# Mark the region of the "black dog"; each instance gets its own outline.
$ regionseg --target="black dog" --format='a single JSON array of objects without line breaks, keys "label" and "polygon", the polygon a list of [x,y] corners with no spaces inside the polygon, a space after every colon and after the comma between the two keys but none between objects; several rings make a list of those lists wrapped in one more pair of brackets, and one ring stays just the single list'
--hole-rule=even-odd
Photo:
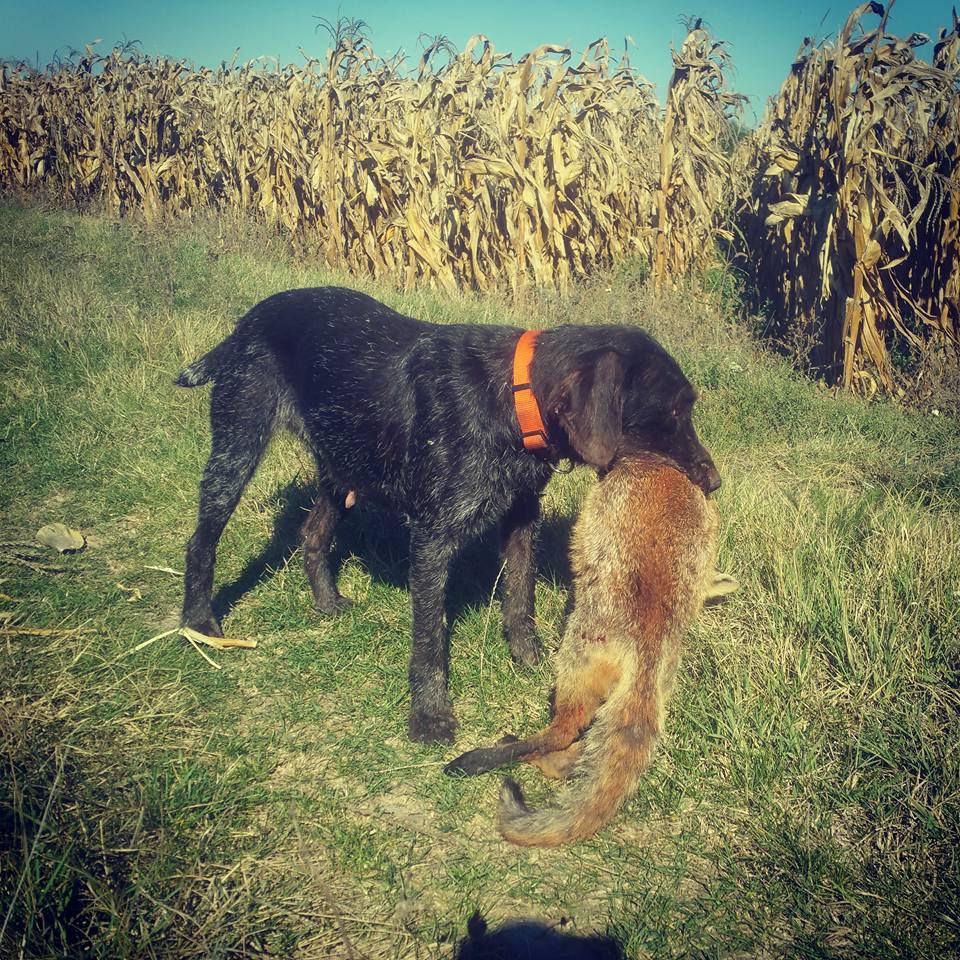
[{"label": "black dog", "polygon": [[403,316],[365,295],[341,288],[314,288],[279,293],[253,307],[224,341],[182,371],[176,382],[188,388],[213,381],[211,404],[212,450],[200,485],[199,522],[187,549],[182,622],[202,632],[221,635],[211,604],[216,545],[275,428],[285,425],[301,436],[316,456],[320,490],[303,527],[305,568],[318,610],[332,615],[349,603],[337,591],[327,560],[333,532],[349,494],[376,499],[405,516],[410,528],[409,578],[413,610],[410,736],[425,742],[451,741],[456,725],[447,689],[448,641],[444,612],[448,565],[466,542],[500,520],[506,567],[502,606],[504,631],[513,658],[528,665],[539,659],[533,624],[534,573],[533,543],[541,493],[551,474],[551,461],[567,458],[605,470],[619,454],[642,450],[669,455],[707,493],[721,483],[710,456],[698,440],[691,419],[695,393],[674,360],[650,336],[638,329],[613,326],[564,326],[542,332],[529,374],[551,445],[539,455],[523,449],[514,407],[512,365],[521,330],[500,325],[434,325]]}]

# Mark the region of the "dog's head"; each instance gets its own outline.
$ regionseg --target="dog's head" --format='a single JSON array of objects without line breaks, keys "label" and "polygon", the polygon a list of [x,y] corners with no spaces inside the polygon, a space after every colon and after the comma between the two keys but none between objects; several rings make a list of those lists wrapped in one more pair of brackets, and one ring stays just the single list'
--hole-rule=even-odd
[{"label": "dog's head", "polygon": [[577,353],[572,368],[559,381],[548,402],[549,416],[555,426],[559,426],[568,444],[564,452],[605,471],[620,455],[655,451],[670,458],[708,495],[720,487],[721,479],[710,455],[697,436],[692,417],[697,394],[672,357],[650,337],[638,331],[619,331],[612,345]]}]

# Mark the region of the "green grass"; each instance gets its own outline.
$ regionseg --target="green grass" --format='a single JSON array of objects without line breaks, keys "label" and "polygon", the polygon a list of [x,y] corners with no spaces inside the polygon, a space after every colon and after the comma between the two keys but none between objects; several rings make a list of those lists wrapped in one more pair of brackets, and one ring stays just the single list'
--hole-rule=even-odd
[{"label": "green grass", "polygon": [[[525,916],[573,933],[612,935],[628,956],[941,957],[958,948],[958,825],[960,821],[960,429],[955,421],[831,394],[761,351],[697,288],[655,297],[624,270],[563,297],[532,294],[527,303],[393,291],[294,261],[278,239],[238,222],[208,221],[146,231],[135,223],[8,204],[0,207],[0,441],[2,540],[29,540],[41,524],[61,520],[85,532],[88,549],[60,560],[61,574],[0,565],[0,955],[32,957],[357,956],[452,957],[475,910],[490,924]],[[407,312],[437,321],[642,323],[673,350],[702,392],[697,425],[723,472],[721,564],[743,583],[728,604],[706,611],[690,635],[664,744],[637,795],[597,839],[564,850],[526,851],[502,843],[492,827],[499,778],[451,781],[439,772],[453,751],[413,745],[405,734],[409,609],[403,529],[387,516],[353,510],[337,542],[341,589],[359,604],[335,622],[317,616],[289,535],[309,498],[310,460],[291,440],[277,441],[223,537],[217,580],[234,600],[225,632],[259,639],[257,650],[211,654],[220,671],[175,637],[130,651],[176,619],[181,582],[154,567],[181,568],[207,446],[206,393],[173,388],[176,370],[218,340],[251,303],[281,288],[332,282],[356,285]],[[508,660],[490,593],[499,566],[489,544],[480,544],[456,570],[451,679],[463,747],[539,726],[547,716],[550,670],[520,671]],[[539,631],[551,648],[560,640],[566,596],[565,535],[591,477],[581,469],[548,488],[537,607]],[[532,770],[518,775],[538,804],[554,790]],[[26,636],[16,626],[82,628],[76,634]]]}]

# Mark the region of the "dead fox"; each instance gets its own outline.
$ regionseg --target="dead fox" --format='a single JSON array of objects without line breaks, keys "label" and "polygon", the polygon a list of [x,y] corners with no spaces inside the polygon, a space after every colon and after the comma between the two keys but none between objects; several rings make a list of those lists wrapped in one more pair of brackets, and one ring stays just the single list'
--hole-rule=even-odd
[{"label": "dead fox", "polygon": [[663,725],[666,705],[673,687],[683,635],[704,602],[736,589],[735,581],[714,571],[718,517],[713,503],[668,459],[647,455],[621,459],[589,493],[574,528],[571,549],[574,578],[574,606],[554,660],[556,679],[553,720],[546,729],[521,741],[509,736],[492,747],[469,751],[447,765],[445,772],[475,774],[524,758],[550,776],[572,778],[555,807],[534,811],[526,806],[518,784],[507,778],[501,791],[498,826],[505,839],[521,845],[555,845],[587,838],[603,826],[632,792],[650,760]]}]

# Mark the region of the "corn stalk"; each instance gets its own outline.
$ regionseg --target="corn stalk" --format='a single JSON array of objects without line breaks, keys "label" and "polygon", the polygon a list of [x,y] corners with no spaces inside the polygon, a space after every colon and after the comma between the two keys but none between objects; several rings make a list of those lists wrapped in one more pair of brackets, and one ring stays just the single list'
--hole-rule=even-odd
[{"label": "corn stalk", "polygon": [[[817,46],[806,40],[756,139],[750,190],[741,200],[740,221],[757,304],[769,309],[774,333],[798,332],[813,343],[807,362],[842,385],[868,392],[900,389],[901,374],[891,354],[918,356],[931,349],[957,349],[960,344],[958,202],[960,195],[960,74],[958,20],[954,14],[952,31],[942,31],[931,66],[913,52],[929,40],[919,33],[901,40],[886,33],[887,11],[877,2],[855,8],[835,41]],[[868,13],[880,18],[875,29],[864,29],[861,22]]]},{"label": "corn stalk", "polygon": [[661,286],[703,264],[712,257],[712,240],[722,231],[721,224],[732,197],[732,170],[729,156],[722,148],[732,120],[737,120],[745,96],[724,91],[724,71],[729,67],[729,57],[722,43],[715,42],[697,19],[692,24],[679,52],[673,51],[674,70],[667,91],[666,106],[659,152],[659,177],[656,192],[655,251],[652,274],[655,284]]}]

